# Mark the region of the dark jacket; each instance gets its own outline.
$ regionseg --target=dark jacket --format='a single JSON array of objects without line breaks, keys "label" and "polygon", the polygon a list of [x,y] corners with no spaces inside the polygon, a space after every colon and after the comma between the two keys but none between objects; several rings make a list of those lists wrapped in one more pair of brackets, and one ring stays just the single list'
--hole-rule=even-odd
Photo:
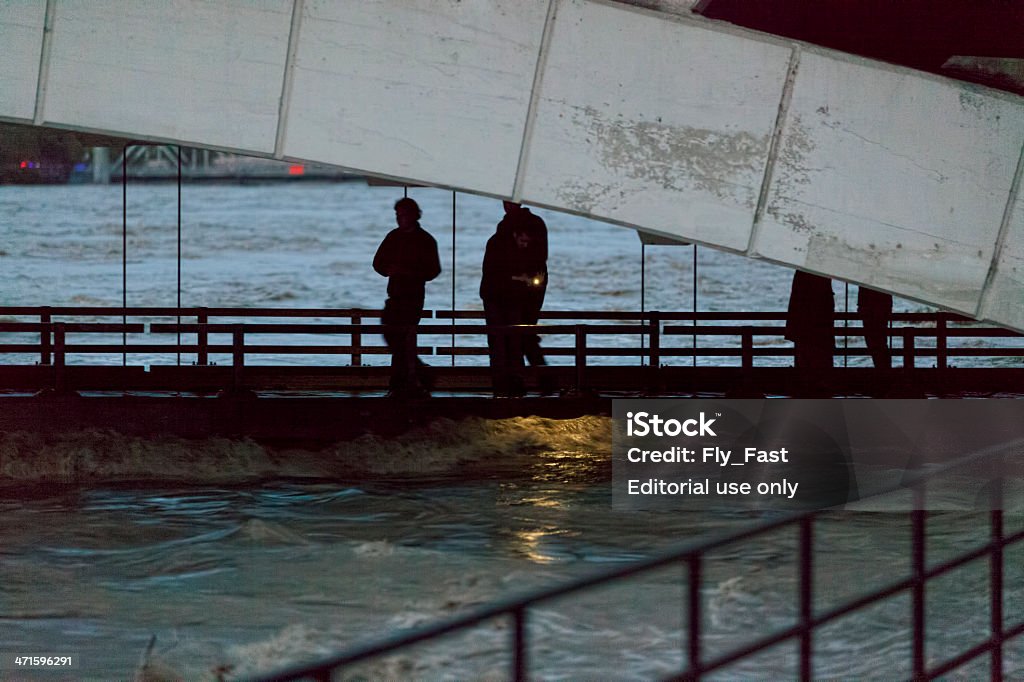
[{"label": "dark jacket", "polygon": [[830,279],[802,271],[795,271],[788,308],[785,332],[785,338],[792,341],[818,335],[829,335],[834,325],[834,296]]},{"label": "dark jacket", "polygon": [[482,269],[480,295],[485,303],[504,303],[519,302],[529,293],[530,285],[512,278],[518,276],[540,276],[539,272],[533,269],[535,264],[530,249],[519,249],[510,233],[499,230],[487,242]]},{"label": "dark jacket", "polygon": [[514,231],[522,231],[530,237],[530,245],[525,256],[526,263],[525,268],[531,272],[547,274],[548,242],[547,229],[543,219],[536,215],[531,213],[529,209],[524,207],[518,211],[506,215],[499,223],[497,227],[497,233],[507,235],[510,239]]},{"label": "dark jacket", "polygon": [[388,233],[378,248],[373,261],[373,269],[383,276],[389,277],[387,292],[390,297],[401,298],[423,298],[425,291],[425,283],[434,279],[440,274],[441,268],[436,241],[431,235],[418,226],[407,233],[397,228]]}]

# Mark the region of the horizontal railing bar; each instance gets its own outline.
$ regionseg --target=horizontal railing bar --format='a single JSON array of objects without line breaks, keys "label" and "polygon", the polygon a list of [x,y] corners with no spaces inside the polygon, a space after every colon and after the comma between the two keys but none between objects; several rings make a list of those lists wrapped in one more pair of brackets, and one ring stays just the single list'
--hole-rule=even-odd
[{"label": "horizontal railing bar", "polygon": [[[607,320],[650,320],[655,314],[649,311],[644,313],[637,311],[584,311],[541,311],[539,315],[540,319],[585,320],[583,319]],[[483,310],[462,310],[458,311],[444,310],[435,310],[434,315],[435,319],[485,319],[485,314]]]},{"label": "horizontal railing bar", "polygon": [[[1022,336],[1020,333],[1010,330],[994,327],[962,328],[948,328],[940,333],[935,333],[935,330],[930,328],[912,328],[918,331],[917,336],[935,336],[944,335],[948,337],[1000,337],[1013,338]],[[898,327],[899,333],[901,336],[906,327]]]},{"label": "horizontal railing bar", "polygon": [[962,653],[957,656],[939,664],[934,668],[926,672],[926,679],[930,680],[941,676],[957,668],[997,646],[1000,641],[1007,641],[1024,633],[1024,622],[1008,630],[1004,630],[1001,639],[991,636],[983,642]]},{"label": "horizontal railing bar", "polygon": [[[732,312],[710,311],[644,311],[542,311],[540,315],[541,319],[650,319],[655,316],[664,321],[689,320],[785,320],[787,316],[786,311],[744,311]],[[979,324],[979,321],[968,317],[949,313],[893,313],[889,319],[896,321],[934,321],[944,318],[947,322]],[[464,310],[458,311],[436,310],[433,315],[438,319],[481,319],[485,316],[483,310]],[[858,320],[863,319],[861,314],[854,312],[848,313],[836,312],[833,317],[838,320]]]},{"label": "horizontal railing bar", "polygon": [[[782,336],[785,332],[785,327],[781,325],[775,326],[718,325],[692,326],[666,325],[662,330],[662,335],[681,335],[692,336],[696,330],[697,336],[736,335],[749,333],[759,336]],[[1001,337],[1011,338],[1022,336],[1015,331],[992,327],[980,328],[962,328],[943,330],[927,327],[897,327],[892,329],[889,335],[897,338],[909,334],[917,338],[933,338],[944,335],[948,337]],[[860,337],[865,328],[857,326],[855,327],[834,327],[834,336],[847,336]]]},{"label": "horizontal railing bar", "polygon": [[785,332],[785,327],[781,325],[773,326],[762,325],[758,326],[740,325],[727,325],[687,326],[667,325],[662,328],[661,334],[666,335],[683,335],[692,336],[695,330],[698,336],[737,335],[748,333],[758,336],[782,336]]},{"label": "horizontal railing bar", "polygon": [[[700,667],[701,674],[709,673],[726,666],[744,657],[775,645],[786,640],[801,635],[805,629],[813,629],[813,627],[807,626],[794,625],[750,643],[730,653],[708,661],[702,661]],[[691,680],[695,678],[697,673],[690,667],[681,674],[662,679],[671,680]]]},{"label": "horizontal railing bar", "polygon": [[[178,346],[171,344],[154,344],[134,343],[125,345],[109,343],[111,344],[65,344],[64,349],[64,354],[90,354],[121,353],[125,351],[129,353],[160,352],[172,353],[180,349],[183,352],[195,352],[196,346]],[[230,346],[229,350],[224,352],[230,352]]]},{"label": "horizontal railing bar", "polygon": [[978,644],[949,659],[940,663],[933,668],[926,671],[923,680],[932,680],[958,668],[976,658],[990,651],[997,645],[997,641],[991,637]]},{"label": "horizontal railing bar", "polygon": [[257,317],[350,317],[354,315],[365,317],[380,317],[382,310],[354,308],[347,309],[337,308],[237,308],[225,307],[215,308],[193,307],[132,307],[96,306],[80,307],[62,306],[48,307],[0,306],[0,315],[38,315],[44,313],[52,315],[111,316],[120,316],[126,313],[132,316],[196,316],[200,314],[209,316],[242,317],[246,316]]},{"label": "horizontal railing bar", "polygon": [[[245,344],[245,353],[318,354],[350,354],[354,352],[369,354],[390,354],[387,346],[315,345],[279,345]],[[106,344],[69,344],[65,346],[65,353],[86,353],[93,354],[131,352],[198,353],[203,349],[195,344],[145,344],[135,343],[127,345],[110,343]],[[744,354],[741,347],[698,348],[696,352],[689,348],[661,348],[661,357],[691,357],[695,354],[700,357],[739,357]],[[489,352],[486,347],[476,347],[420,346],[417,352],[422,355],[476,357],[488,356]],[[589,357],[636,357],[644,351],[639,348],[589,346],[584,352]],[[1024,352],[1014,352],[1010,349],[991,349],[984,352],[961,353],[949,352],[948,356],[995,357],[1022,357]],[[38,354],[41,350],[40,344],[0,344],[0,353],[17,354]],[[786,348],[764,348],[755,353],[754,357],[782,357],[793,356],[793,350]],[[544,355],[566,357],[576,355],[577,351],[570,347],[544,345]],[[234,347],[223,344],[210,344],[204,348],[211,354],[230,354]],[[950,368],[946,370],[918,367],[915,372],[974,370],[999,371],[1006,368]],[[852,351],[848,353],[837,352],[836,356],[865,357],[870,354],[865,351]],[[878,371],[871,367],[837,368],[845,372],[864,370],[872,372]],[[758,367],[757,371],[793,369],[786,366],[773,367]],[[935,357],[935,352],[918,352],[915,357]],[[666,365],[667,369],[691,369],[687,367]]]},{"label": "horizontal railing bar", "polygon": [[[595,346],[588,345],[584,352],[588,355],[606,356],[617,355],[634,357],[641,354],[646,354],[646,349],[635,347],[628,348]],[[738,347],[706,348],[698,348],[696,352],[697,356],[742,356],[742,348]],[[679,347],[681,348],[659,348],[660,355],[676,357],[690,357],[695,354],[692,348]],[[544,355],[572,355],[576,353],[575,349],[570,347],[545,345],[543,349]],[[471,355],[488,354],[488,349],[484,347],[463,347],[455,348],[455,355]],[[793,350],[785,348],[766,348],[764,355],[780,356],[793,355]],[[438,354],[451,354],[453,349],[449,346],[440,346],[436,348]],[[754,355],[761,355],[760,352]]]},{"label": "horizontal railing bar", "polygon": [[[312,345],[285,345],[245,344],[244,349],[246,354],[350,354],[357,351],[366,354],[390,354],[390,349],[386,346]],[[127,352],[131,353],[150,352],[172,353],[179,350],[184,353],[198,353],[202,348],[195,344],[148,344],[136,343],[125,345],[111,343],[107,344],[69,344],[65,346],[65,353],[83,353],[94,354]],[[609,347],[591,347],[586,350],[587,357],[631,357],[638,355],[638,350]],[[0,353],[23,354],[38,354],[41,350],[39,344],[0,344]],[[448,347],[419,346],[416,352],[421,355],[433,356],[452,355],[452,349]],[[576,351],[572,348],[560,347],[544,347],[545,355],[563,357],[575,355]],[[460,348],[455,349],[455,354],[461,356],[488,356],[488,348]],[[223,344],[211,344],[204,347],[209,354],[231,354],[234,346]]]},{"label": "horizontal railing bar", "polygon": [[[968,357],[991,356],[1005,356],[1012,357],[1024,355],[1024,348],[964,348],[948,347],[945,351],[946,355],[951,357],[955,356]],[[935,356],[938,354],[935,348],[918,348],[916,354],[922,356]]]},{"label": "horizontal railing bar", "polygon": [[[241,331],[247,334],[285,333],[304,334],[323,334],[382,333],[393,328],[387,325],[319,324],[234,324],[228,323],[200,324],[150,323],[151,333],[197,333],[203,331],[213,334]],[[418,335],[440,335],[449,336],[453,333],[467,335],[488,333],[551,334],[571,335],[576,332],[578,325],[524,325],[502,326],[474,325],[421,325],[413,327]],[[587,334],[635,334],[647,332],[648,328],[641,325],[582,325]]]},{"label": "horizontal railing bar", "polygon": [[[364,346],[357,348],[350,346],[299,346],[277,345],[245,345],[245,354],[350,354],[355,350],[367,354],[390,354],[390,350],[385,346]],[[194,344],[178,346],[171,344],[130,344],[126,346],[118,345],[77,344],[66,346],[65,352],[69,354],[75,353],[86,354],[120,353],[125,350],[129,353],[158,352],[172,353],[178,350],[184,353],[196,353],[201,350],[200,346]],[[204,348],[210,354],[231,354],[235,348],[229,345],[209,345]],[[432,347],[420,347],[417,352],[424,355],[433,355]]]},{"label": "horizontal railing bar", "polygon": [[[699,347],[695,350],[690,347],[659,347],[660,356],[691,357],[695,354],[702,357],[737,357],[745,354],[741,346],[731,347]],[[627,356],[636,356],[645,353],[645,349],[634,347],[623,348],[617,347],[587,346],[587,355],[608,356],[616,355]],[[963,353],[963,356],[1024,357],[1024,349],[997,349],[976,349],[987,351],[976,353]],[[790,347],[761,347],[754,352],[754,357],[794,356],[794,350]],[[485,347],[459,346],[454,349],[455,355],[487,355],[489,350]],[[543,351],[545,355],[573,355],[576,351],[571,347],[545,345]],[[866,357],[870,356],[870,352],[863,348],[852,348],[845,352],[841,349],[836,351],[835,356]],[[935,349],[917,348],[916,357],[936,357]],[[453,351],[452,346],[437,346],[434,351],[439,355],[451,355]],[[950,356],[961,355],[954,349],[946,354]],[[876,372],[875,368],[853,368],[837,368],[838,369],[868,369]],[[757,369],[785,369],[785,367],[769,368],[761,367]],[[892,355],[899,358],[902,353],[896,352]],[[916,370],[932,369],[920,367]]]},{"label": "horizontal railing bar", "polygon": [[[355,350],[367,354],[390,354],[390,350],[385,346],[363,346],[356,348],[349,346],[299,346],[277,345],[254,345],[245,345],[245,354],[350,354]],[[195,353],[202,349],[194,344],[178,346],[171,344],[130,344],[126,346],[110,344],[70,344],[65,347],[65,353],[92,354],[121,353],[125,350],[129,353],[164,352],[170,353],[179,350],[186,353]],[[234,349],[232,345],[209,345],[205,347],[209,354],[231,354]],[[417,352],[424,355],[434,355],[432,347],[418,347]],[[37,345],[35,352],[39,350]]]},{"label": "horizontal railing bar", "polygon": [[942,575],[973,561],[980,559],[989,554],[996,548],[1002,548],[1020,541],[1024,539],[1024,530],[1022,530],[997,540],[991,541],[962,555],[935,565],[927,569],[924,574],[924,579],[928,580]]},{"label": "horizontal railing bar", "polygon": [[34,323],[9,322],[0,324],[0,332],[13,333],[37,333],[48,329],[53,329],[56,324],[60,324],[67,333],[107,333],[114,332],[145,333],[145,325],[141,323],[122,324],[118,323],[79,323],[69,322],[47,323]]},{"label": "horizontal railing bar", "polygon": [[[354,351],[366,354],[390,354],[390,349],[385,346],[299,346],[246,344],[244,348],[246,355],[263,354],[350,354]],[[418,346],[415,352],[420,355],[434,355],[434,348],[427,346]],[[209,353],[224,352],[231,352],[232,346],[209,346]],[[228,349],[224,351],[215,350],[221,348]]]},{"label": "horizontal railing bar", "polygon": [[[219,308],[193,308],[193,315],[203,314],[209,317],[350,317],[354,316],[370,318],[379,318],[384,312],[380,309],[348,308],[243,308],[221,307]],[[422,318],[430,318],[430,311],[424,311]]]},{"label": "horizontal railing bar", "polygon": [[[364,317],[379,317],[383,310],[375,308],[308,308],[246,307],[212,307],[192,306],[179,308],[171,306],[143,306],[126,308],[118,306],[0,306],[0,315],[72,315],[111,316],[125,314],[159,316],[193,316],[197,315],[239,317],[243,316],[262,317],[349,317],[353,315]],[[540,313],[541,319],[597,319],[618,320],[625,319],[648,320],[656,316],[662,320],[786,320],[787,311],[671,311],[545,310]],[[891,321],[944,321],[955,324],[980,324],[978,320],[954,313],[936,312],[896,312],[889,315]],[[438,319],[483,319],[484,310],[424,310],[424,317]],[[862,315],[855,312],[834,312],[833,317],[838,320],[860,320]]]},{"label": "horizontal railing bar", "polygon": [[[229,334],[239,330],[247,334],[324,334],[381,333],[388,328],[384,325],[322,324],[265,324],[243,323],[206,323],[202,324],[192,323],[179,324],[171,323],[150,323],[150,333],[191,333],[206,332],[212,334]],[[451,329],[445,327],[449,335]]]},{"label": "horizontal railing bar", "polygon": [[[579,353],[591,357],[608,357],[612,356],[633,357],[647,353],[642,349],[635,347],[630,348],[595,346],[588,345],[587,349],[580,349]],[[438,346],[434,349],[436,355],[450,355],[454,354],[458,356],[484,356],[489,354],[487,347],[468,347],[464,346],[453,348],[449,346]],[[543,354],[547,356],[573,356],[577,354],[577,350],[572,347],[543,345]],[[680,351],[676,353],[668,352],[663,355],[689,356],[693,353]]]}]

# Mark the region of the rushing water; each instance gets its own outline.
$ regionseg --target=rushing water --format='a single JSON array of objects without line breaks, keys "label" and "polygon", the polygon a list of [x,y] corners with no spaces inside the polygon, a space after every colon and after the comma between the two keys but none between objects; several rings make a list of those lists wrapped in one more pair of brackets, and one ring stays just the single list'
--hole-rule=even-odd
[{"label": "rushing water", "polygon": [[[560,421],[525,417],[498,421],[440,421],[394,439],[369,435],[314,451],[235,440],[136,439],[109,433],[0,434],[0,653],[77,653],[83,666],[66,679],[125,679],[134,675],[153,636],[157,637],[148,670],[172,670],[184,680],[239,677],[321,655],[507,596],[640,558],[668,546],[747,526],[758,516],[619,512],[610,507],[610,422],[601,416]],[[187,306],[379,307],[385,283],[368,268],[374,249],[393,221],[391,205],[401,190],[349,185],[185,186],[183,201],[182,303]],[[0,188],[1,305],[121,305],[121,195],[119,187]],[[531,617],[532,660],[543,678],[652,678],[683,665],[683,571],[677,568],[538,609]],[[794,621],[797,606],[792,529],[714,552],[706,568],[707,655]],[[551,231],[551,276],[547,307],[554,309],[637,309],[640,303],[640,242],[627,230],[542,211]],[[815,592],[823,608],[909,571],[909,530],[904,516],[862,513],[825,516],[816,561]],[[900,597],[841,620],[818,636],[817,677],[894,679],[909,676],[909,599]],[[176,301],[176,188],[165,184],[128,188],[128,304],[170,306]],[[357,673],[372,678],[505,678],[509,624],[496,622],[455,638],[372,664]],[[782,310],[788,295],[790,271],[705,249],[698,250],[699,308],[706,310]],[[929,598],[929,654],[936,661],[987,635],[986,564],[976,561],[939,583]],[[476,292],[483,246],[501,212],[499,201],[458,196],[456,307],[480,307]],[[647,249],[647,309],[689,309],[694,251],[685,246]],[[446,272],[428,288],[428,308],[451,306],[451,193],[414,188],[427,227],[438,239]],[[983,543],[985,516],[942,514],[933,517],[928,560]],[[785,644],[726,672],[721,679],[793,678],[796,646]],[[1020,551],[1008,559],[1006,614],[1024,612]],[[1020,648],[1007,655],[1007,676],[1024,674]],[[7,670],[0,679],[33,679]],[[967,669],[967,676],[984,675],[984,665]]]}]

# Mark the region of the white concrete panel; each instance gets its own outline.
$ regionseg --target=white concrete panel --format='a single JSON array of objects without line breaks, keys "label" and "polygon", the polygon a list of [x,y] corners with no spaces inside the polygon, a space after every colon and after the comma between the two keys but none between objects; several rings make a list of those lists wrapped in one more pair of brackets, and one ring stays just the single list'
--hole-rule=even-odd
[{"label": "white concrete panel", "polygon": [[987,292],[985,309],[981,311],[981,317],[1024,332],[1024,191],[1018,191],[1015,204],[1010,215],[1010,221],[1004,237],[1002,248],[997,266]]},{"label": "white concrete panel", "polygon": [[522,191],[525,200],[631,224],[730,249],[745,250],[749,238],[791,53],[788,47],[624,6],[578,0],[561,1],[546,62]]},{"label": "white concrete panel", "polygon": [[778,261],[862,283],[969,314],[975,313],[991,260],[1024,136],[1024,113],[1018,98],[871,62],[806,52],[802,57],[783,134],[764,219],[755,248],[758,253]]},{"label": "white concrete panel", "polygon": [[0,79],[0,116],[14,118],[33,119],[45,16],[45,0],[0,0]]},{"label": "white concrete panel", "polygon": [[312,159],[380,174],[501,195],[511,195],[547,8],[548,0],[306,0],[283,151],[288,157]]},{"label": "white concrete panel", "polygon": [[133,2],[129,0],[61,0],[57,7],[45,115],[46,122],[260,152],[273,152],[293,3],[287,0],[176,0],[157,2]]}]

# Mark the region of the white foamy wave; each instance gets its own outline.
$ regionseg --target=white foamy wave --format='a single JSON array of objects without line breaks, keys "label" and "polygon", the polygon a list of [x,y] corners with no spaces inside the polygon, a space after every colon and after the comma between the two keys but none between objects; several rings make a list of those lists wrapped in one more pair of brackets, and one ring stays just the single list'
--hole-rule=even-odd
[{"label": "white foamy wave", "polygon": [[[467,638],[467,647],[416,647],[408,651],[371,660],[344,670],[338,678],[346,680],[409,679],[467,679],[498,680],[507,679],[508,667],[500,661],[507,656],[508,620],[499,618],[479,626],[463,636]],[[213,666],[231,671],[228,679],[243,679],[288,665],[324,658],[354,645],[365,638],[353,638],[351,632],[339,624],[316,629],[295,623],[260,641],[229,647],[220,663]],[[483,592],[473,597],[477,582],[489,579],[486,575],[459,581],[452,581],[442,587],[438,594],[415,605],[415,610],[408,610],[389,619],[387,631],[392,633],[429,624],[452,614],[483,603]]]},{"label": "white foamy wave", "polygon": [[356,545],[353,549],[353,553],[362,558],[377,558],[390,556],[394,553],[395,549],[394,545],[385,540],[378,541],[369,541]]},{"label": "white foamy wave", "polygon": [[261,674],[281,667],[283,661],[291,664],[323,658],[336,652],[337,643],[325,636],[322,630],[311,628],[301,624],[294,624],[285,627],[279,632],[266,639],[248,644],[230,646],[225,653],[224,660],[217,667],[228,672],[225,679],[243,679]]},{"label": "white foamy wave", "polygon": [[595,453],[610,452],[611,438],[610,418],[589,416],[567,420],[559,420],[534,417],[520,417],[497,420],[470,418],[462,420],[440,419],[396,437],[384,437],[367,433],[354,440],[337,444],[330,448],[322,465],[331,469],[329,475],[342,475],[346,472],[357,472],[367,475],[438,474],[456,470],[461,466],[491,462],[497,467],[540,452],[569,450],[584,450]]},{"label": "white foamy wave", "polygon": [[282,524],[260,519],[246,519],[232,535],[235,539],[263,546],[278,546],[309,545],[310,541]]},{"label": "white foamy wave", "polygon": [[270,447],[248,439],[211,438],[195,440],[169,436],[142,438],[100,429],[57,434],[18,432],[0,433],[0,481],[82,483],[117,481],[167,481],[202,484],[226,484],[278,478],[318,478],[352,480],[352,478],[455,473],[468,466],[508,466],[542,452],[610,453],[611,429],[608,417],[584,417],[568,420],[527,417],[498,420],[471,418],[461,420],[441,419],[393,438],[369,434],[347,441],[340,441],[321,450]]},{"label": "white foamy wave", "polygon": [[0,434],[0,480],[76,483],[94,481],[121,480],[168,480],[206,482],[226,482],[249,479],[273,474],[281,469],[263,448],[252,441],[215,438],[198,441],[168,437],[147,439],[101,430],[86,430],[59,434],[43,434],[19,431]]}]

